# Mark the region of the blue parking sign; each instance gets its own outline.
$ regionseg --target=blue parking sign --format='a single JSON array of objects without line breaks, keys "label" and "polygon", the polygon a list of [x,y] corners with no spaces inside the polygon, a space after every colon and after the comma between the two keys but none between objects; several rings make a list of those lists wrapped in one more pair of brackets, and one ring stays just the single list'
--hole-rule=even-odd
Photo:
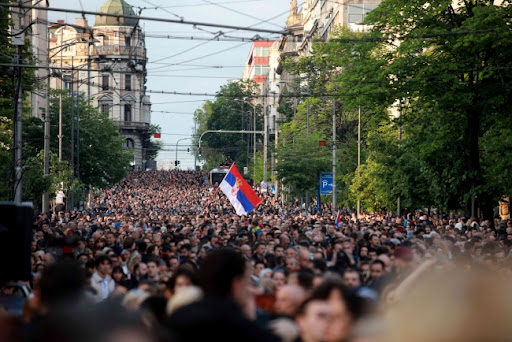
[{"label": "blue parking sign", "polygon": [[320,194],[325,195],[332,194],[333,186],[333,174],[331,173],[322,173],[320,179]]}]

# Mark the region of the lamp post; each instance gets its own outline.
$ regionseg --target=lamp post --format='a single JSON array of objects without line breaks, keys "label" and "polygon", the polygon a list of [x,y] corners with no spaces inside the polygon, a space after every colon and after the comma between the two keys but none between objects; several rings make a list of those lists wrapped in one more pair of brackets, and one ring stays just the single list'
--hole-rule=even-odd
[{"label": "lamp post", "polygon": [[[359,105],[358,112],[358,137],[357,141],[358,145],[357,156],[357,162],[358,174],[360,173],[361,159],[361,108]],[[361,207],[360,209],[361,201],[360,203],[360,198],[358,195],[357,204],[357,210],[356,208],[357,214],[357,218],[359,218]]]},{"label": "lamp post", "polygon": [[180,141],[190,139],[194,139],[190,137],[186,137],[188,138],[184,138],[178,139],[178,141],[176,143],[176,152],[175,150],[176,154],[175,165],[176,169],[178,169],[178,145]]},{"label": "lamp post", "polygon": [[[256,177],[256,133],[253,133],[253,179],[257,178]],[[256,104],[251,104],[250,102],[246,102],[248,104],[253,108],[253,126],[252,130],[256,132]],[[244,102],[246,101],[244,99],[240,100],[238,99],[234,99],[234,101],[240,101]]]}]

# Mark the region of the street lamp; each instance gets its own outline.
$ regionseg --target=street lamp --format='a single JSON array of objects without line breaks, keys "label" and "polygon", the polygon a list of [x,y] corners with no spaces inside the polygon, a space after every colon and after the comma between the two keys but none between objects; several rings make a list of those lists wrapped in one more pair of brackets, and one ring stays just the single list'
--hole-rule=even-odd
[{"label": "street lamp", "polygon": [[[245,98],[240,100],[235,98],[234,101],[241,102],[242,104],[246,103],[253,108],[253,131],[256,131],[256,106],[255,102],[254,104],[245,101]],[[256,133],[253,133],[253,179],[257,178],[256,177]]]},{"label": "street lamp", "polygon": [[188,138],[184,138],[178,139],[178,141],[176,143],[176,155],[175,164],[177,170],[178,168],[178,145],[180,141],[190,139],[194,139],[190,137],[186,137]]}]

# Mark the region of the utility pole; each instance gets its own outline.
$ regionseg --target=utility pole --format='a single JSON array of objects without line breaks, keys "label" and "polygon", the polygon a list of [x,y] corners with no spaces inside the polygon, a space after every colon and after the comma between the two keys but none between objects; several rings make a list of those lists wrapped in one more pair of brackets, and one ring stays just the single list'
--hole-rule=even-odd
[{"label": "utility pole", "polygon": [[[400,148],[400,144],[402,132],[401,119],[402,103],[401,100],[399,105],[398,122],[399,125],[398,128],[398,132],[399,150]],[[400,217],[401,215],[401,201],[400,192],[397,198],[397,217]]]},{"label": "utility pole", "polygon": [[80,134],[79,136],[80,130],[79,132],[80,124],[80,98],[79,87],[80,85],[78,81],[77,84],[77,90],[76,99],[77,97],[76,106],[76,122],[77,120],[76,127],[76,175],[79,180],[80,178],[80,153],[79,149],[80,145]]},{"label": "utility pole", "polygon": [[[72,179],[74,179],[75,170],[74,163],[74,58],[72,55],[71,78],[71,95],[70,106],[71,120],[70,125],[71,129],[70,140],[70,164],[72,172]],[[70,206],[71,211],[74,207],[74,194],[75,193],[71,192],[70,201],[71,201]]]},{"label": "utility pole", "polygon": [[[49,55],[50,37],[49,31],[47,28],[47,46],[48,52],[46,57],[47,59],[47,80],[46,103],[45,113],[44,130],[44,177],[49,178],[50,159],[49,155],[50,151],[50,78],[51,72],[49,67],[50,63]],[[45,191],[43,195],[42,202],[42,212],[49,212],[49,192]]]},{"label": "utility pole", "polygon": [[[358,145],[357,158],[357,162],[358,174],[360,173],[361,159],[361,108],[359,105],[358,114]],[[361,208],[360,207],[361,203],[360,198],[359,199],[360,194],[358,194],[357,207],[357,218],[359,218]]]},{"label": "utility pole", "polygon": [[[62,127],[62,91],[59,95],[59,126],[58,141],[59,149],[58,154],[59,162],[63,161],[62,160],[62,140],[63,136]],[[61,82],[61,91],[62,89],[62,80]]]},{"label": "utility pole", "polygon": [[[274,140],[275,151],[279,150],[278,149],[278,140],[279,136],[278,125],[277,115],[277,111],[276,109],[275,120],[275,128],[274,126],[275,132],[275,142]],[[274,171],[274,179],[275,193],[277,199],[279,195],[279,183],[277,177],[277,171]],[[277,164],[278,162],[277,157],[277,153],[275,153],[274,166],[274,170],[276,170]],[[273,102],[274,107],[276,103],[275,100],[275,94],[274,92],[273,101]]]},{"label": "utility pole", "polygon": [[310,127],[309,123],[310,105],[309,92],[307,95],[307,138],[309,138],[309,125]]},{"label": "utility pole", "polygon": [[268,143],[268,120],[267,115],[268,117],[267,102],[267,96],[266,98],[267,92],[265,92],[264,103],[264,136],[263,167],[263,181],[266,182],[267,180],[267,163]]},{"label": "utility pole", "polygon": [[[22,109],[23,111],[22,102],[23,91],[22,82],[22,67],[19,66],[17,72],[18,87],[15,95],[14,128],[14,169],[13,196],[15,204],[19,205],[22,201]],[[15,27],[13,30],[14,35],[11,42],[13,45],[17,46],[17,65],[23,64],[22,55],[25,37],[24,33],[22,32],[23,21],[22,10],[18,8],[19,21],[19,25],[17,29]]]},{"label": "utility pole", "polygon": [[332,197],[333,206],[332,208],[334,213],[336,211],[337,205],[336,190],[337,192],[336,185],[336,149],[337,151],[336,142],[336,101],[334,97],[333,99],[333,106],[332,119],[333,137],[333,141],[332,164],[332,171],[333,175],[332,182]]},{"label": "utility pole", "polygon": [[[198,170],[197,169],[197,160],[196,158],[197,154],[198,153],[194,152],[194,171]],[[195,121],[194,124],[194,134],[196,138],[197,136],[197,121]]]},{"label": "utility pole", "polygon": [[[253,179],[255,182],[256,176],[256,133],[253,133]],[[256,131],[256,103],[253,103],[253,131]]]}]

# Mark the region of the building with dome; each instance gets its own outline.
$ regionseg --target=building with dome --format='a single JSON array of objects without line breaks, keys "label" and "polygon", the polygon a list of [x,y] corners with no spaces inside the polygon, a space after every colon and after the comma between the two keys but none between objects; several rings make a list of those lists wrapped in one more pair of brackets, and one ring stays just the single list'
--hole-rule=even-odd
[{"label": "building with dome", "polygon": [[[118,123],[121,135],[125,138],[125,147],[133,150],[133,170],[143,170],[146,166],[146,150],[150,137],[151,107],[150,98],[145,93],[147,55],[144,35],[137,19],[97,15],[93,26],[89,26],[85,19],[78,17],[72,25],[61,21],[49,24],[50,48],[49,54],[51,66],[70,68],[73,70],[63,70],[61,76],[52,78],[51,87],[57,89],[72,89],[74,93],[78,92],[90,100],[93,105],[108,113],[110,118]],[[108,0],[99,9],[99,13],[137,16],[131,7],[125,0]]]}]

